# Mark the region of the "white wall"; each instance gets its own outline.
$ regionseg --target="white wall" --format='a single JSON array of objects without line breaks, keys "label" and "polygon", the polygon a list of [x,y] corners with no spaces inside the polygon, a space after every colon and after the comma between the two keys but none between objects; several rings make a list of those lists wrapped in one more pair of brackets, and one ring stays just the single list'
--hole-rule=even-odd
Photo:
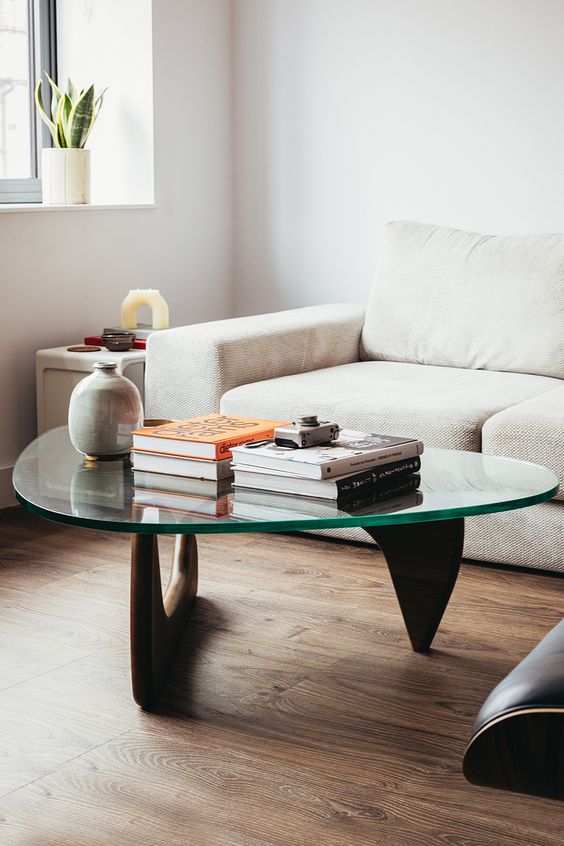
[{"label": "white wall", "polygon": [[227,316],[230,311],[231,234],[230,107],[230,0],[153,0],[156,210],[83,210],[0,213],[0,506],[10,503],[10,468],[19,452],[35,434],[34,352],[41,348],[79,341],[85,334],[118,320],[120,302],[130,287],[159,287],[169,302],[173,325]]},{"label": "white wall", "polygon": [[343,299],[365,302],[378,254],[380,231],[385,220],[408,218],[496,233],[564,230],[564,101],[561,93],[564,76],[564,4],[557,0],[235,0],[236,260],[237,312],[244,313]]},{"label": "white wall", "polygon": [[57,0],[58,83],[64,87],[69,76],[80,90],[93,83],[97,93],[108,87],[102,109],[87,144],[91,151],[92,203],[151,203],[154,199],[153,161],[152,30],[151,0],[82,0]]}]

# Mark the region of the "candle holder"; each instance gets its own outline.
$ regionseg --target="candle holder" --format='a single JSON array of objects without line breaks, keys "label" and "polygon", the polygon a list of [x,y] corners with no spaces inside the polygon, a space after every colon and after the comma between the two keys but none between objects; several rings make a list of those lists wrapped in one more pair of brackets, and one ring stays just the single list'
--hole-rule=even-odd
[{"label": "candle holder", "polygon": [[121,306],[121,325],[123,329],[130,330],[134,330],[138,329],[137,314],[139,308],[144,305],[149,306],[152,314],[152,328],[156,330],[169,328],[169,309],[165,299],[157,289],[134,289],[129,291]]}]

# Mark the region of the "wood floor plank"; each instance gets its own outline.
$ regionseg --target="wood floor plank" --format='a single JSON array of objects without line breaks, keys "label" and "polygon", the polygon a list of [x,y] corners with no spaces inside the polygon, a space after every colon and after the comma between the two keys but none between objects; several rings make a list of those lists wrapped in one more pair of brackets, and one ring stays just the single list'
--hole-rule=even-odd
[{"label": "wood floor plank", "polygon": [[[200,595],[158,713],[142,713],[131,701],[128,662],[129,551],[126,537],[53,525],[15,510],[0,514],[0,725],[0,843],[4,846],[138,846],[421,846],[562,846],[563,805],[471,787],[461,776],[462,755],[474,716],[487,692],[562,616],[562,581],[538,574],[464,565],[432,653],[416,656],[410,650],[383,558],[375,549],[295,536],[208,536],[200,539]],[[163,563],[171,551],[172,540],[161,539]]]}]

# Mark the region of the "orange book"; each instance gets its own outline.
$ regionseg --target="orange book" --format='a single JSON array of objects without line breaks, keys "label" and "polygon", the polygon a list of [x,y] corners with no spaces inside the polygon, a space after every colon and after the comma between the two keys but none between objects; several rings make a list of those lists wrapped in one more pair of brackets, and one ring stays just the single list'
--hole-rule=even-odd
[{"label": "orange book", "polygon": [[231,448],[249,442],[273,438],[275,427],[286,425],[286,421],[265,420],[213,413],[210,414],[133,431],[133,446],[134,450],[216,461],[232,457]]}]

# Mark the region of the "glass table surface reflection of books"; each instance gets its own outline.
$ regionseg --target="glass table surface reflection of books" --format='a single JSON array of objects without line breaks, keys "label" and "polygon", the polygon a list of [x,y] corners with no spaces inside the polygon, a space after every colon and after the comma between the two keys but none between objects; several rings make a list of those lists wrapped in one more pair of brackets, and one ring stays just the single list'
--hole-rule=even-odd
[{"label": "glass table surface reflection of books", "polygon": [[[419,489],[382,499],[374,492],[337,502],[239,488],[223,490],[218,497],[192,494],[186,479],[169,477],[164,503],[153,498],[154,490],[136,485],[135,471],[124,461],[85,462],[72,446],[65,426],[43,434],[26,448],[15,465],[13,480],[18,501],[29,510],[47,519],[82,527],[130,533],[132,537],[131,628],[133,693],[141,707],[151,708],[157,700],[197,590],[196,534],[247,532],[274,532],[353,527],[361,527],[376,541],[386,558],[413,650],[425,652],[430,646],[454,587],[462,555],[464,517],[521,508],[550,499],[558,491],[558,479],[548,468],[525,462],[463,451],[427,449],[423,454]],[[170,582],[165,594],[161,594],[157,539],[163,533],[177,536]],[[307,557],[307,543],[304,539],[304,557]]]}]

